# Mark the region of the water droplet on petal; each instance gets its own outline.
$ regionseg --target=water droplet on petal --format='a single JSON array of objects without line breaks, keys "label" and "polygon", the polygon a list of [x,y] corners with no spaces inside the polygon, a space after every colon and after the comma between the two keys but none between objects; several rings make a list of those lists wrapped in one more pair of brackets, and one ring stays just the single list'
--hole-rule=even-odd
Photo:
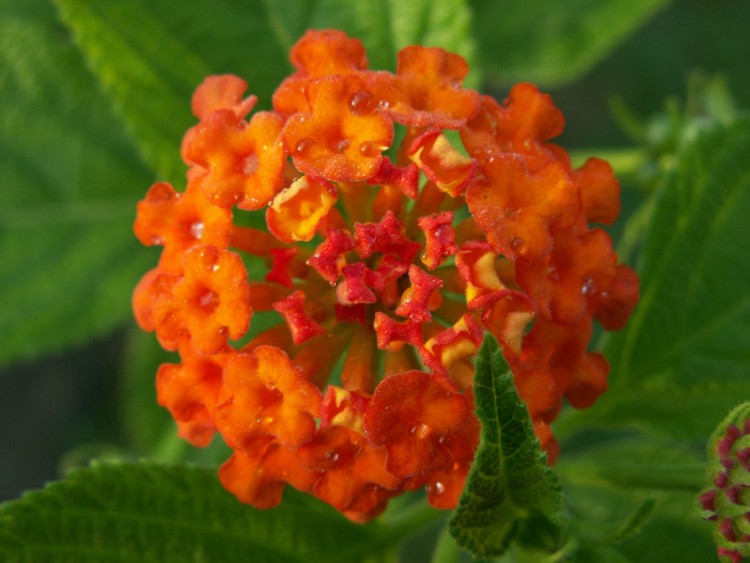
[{"label": "water droplet on petal", "polygon": [[303,156],[305,152],[307,152],[314,145],[314,141],[309,138],[303,138],[295,145],[294,152],[299,156]]},{"label": "water droplet on petal", "polygon": [[213,264],[211,268],[212,271],[215,272],[219,271],[220,269],[220,265],[218,264]]},{"label": "water droplet on petal", "polygon": [[510,242],[512,248],[517,252],[521,252],[525,246],[525,242],[522,238],[518,237],[512,237],[511,241]]},{"label": "water droplet on petal", "polygon": [[190,232],[192,237],[196,239],[201,239],[203,235],[204,231],[204,223],[201,221],[196,221],[190,225]]},{"label": "water droplet on petal", "polygon": [[381,110],[387,110],[390,106],[390,104],[388,100],[382,99],[384,100],[380,100],[377,104],[377,108]]},{"label": "water droplet on petal", "polygon": [[414,426],[410,429],[410,433],[420,439],[423,439],[429,436],[432,432],[432,428],[428,425],[424,423]]},{"label": "water droplet on petal", "polygon": [[351,141],[348,139],[343,139],[337,143],[336,146],[336,152],[340,154],[346,151],[349,147],[351,145]]},{"label": "water droplet on petal", "polygon": [[375,108],[375,99],[368,91],[360,90],[351,95],[349,102],[350,108],[353,114],[359,116],[365,116],[373,112]]},{"label": "water droplet on petal", "polygon": [[546,275],[549,279],[550,280],[554,282],[559,282],[561,278],[560,277],[560,273],[556,267],[554,266],[550,266],[545,269],[545,273]]},{"label": "water droplet on petal", "polygon": [[256,173],[259,167],[259,158],[257,154],[249,154],[243,161],[243,173],[248,176],[252,175]]},{"label": "water droplet on petal", "polygon": [[433,488],[434,493],[438,495],[443,494],[445,487],[443,483],[438,481],[434,483]]},{"label": "water droplet on petal", "polygon": [[597,289],[595,280],[590,276],[586,276],[583,280],[582,287],[582,292],[584,295],[591,296],[596,293]]},{"label": "water droplet on petal", "polygon": [[150,241],[151,246],[152,245],[163,245],[164,243],[164,239],[160,236],[153,236]]},{"label": "water droplet on petal", "polygon": [[361,143],[359,148],[360,154],[364,157],[368,158],[372,158],[378,156],[382,150],[382,149],[378,143],[371,141],[366,141]]}]

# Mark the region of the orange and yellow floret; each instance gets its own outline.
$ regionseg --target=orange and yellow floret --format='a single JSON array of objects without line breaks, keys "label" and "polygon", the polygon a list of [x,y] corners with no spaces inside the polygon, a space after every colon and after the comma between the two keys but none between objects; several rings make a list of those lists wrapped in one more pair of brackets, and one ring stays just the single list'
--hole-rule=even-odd
[{"label": "orange and yellow floret", "polygon": [[[208,77],[196,91],[191,106],[199,121],[185,136],[181,153],[188,167],[185,192],[157,182],[139,205],[134,231],[144,244],[164,246],[157,268],[146,274],[133,295],[135,315],[142,328],[154,331],[164,349],[179,352],[181,363],[162,365],[157,375],[158,402],[171,411],[183,438],[204,447],[218,431],[234,453],[220,470],[220,481],[241,500],[263,509],[278,504],[285,484],[311,493],[356,520],[365,521],[382,511],[390,496],[425,487],[431,505],[450,509],[457,504],[478,443],[479,423],[474,413],[473,359],[487,331],[499,340],[541,442],[552,462],[558,451],[549,426],[566,400],[575,408],[589,407],[606,388],[608,365],[603,355],[587,351],[595,319],[608,331],[622,328],[638,298],[638,279],[627,266],[619,265],[608,234],[589,223],[611,224],[619,214],[619,187],[608,164],[595,158],[574,169],[566,152],[548,141],[562,132],[564,118],[548,97],[529,84],[516,85],[503,105],[460,86],[469,69],[462,58],[438,48],[408,47],[399,53],[396,73],[369,70],[361,43],[337,31],[309,31],[291,50],[296,72],[283,81],[273,97],[273,110],[253,112],[256,97],[243,98],[246,82],[231,75]],[[261,331],[249,331],[253,312],[265,312]]]}]

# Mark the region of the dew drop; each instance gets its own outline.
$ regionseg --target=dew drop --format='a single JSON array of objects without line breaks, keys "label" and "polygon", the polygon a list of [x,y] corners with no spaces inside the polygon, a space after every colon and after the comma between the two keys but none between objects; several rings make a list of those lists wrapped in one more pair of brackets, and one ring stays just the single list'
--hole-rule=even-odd
[{"label": "dew drop", "polygon": [[275,390],[276,388],[275,384],[272,382],[266,384],[266,388],[271,391]]},{"label": "dew drop", "polygon": [[352,113],[358,116],[364,116],[370,114],[375,108],[375,98],[368,92],[363,90],[359,90],[350,97],[349,103]]},{"label": "dew drop", "polygon": [[381,110],[385,110],[389,109],[391,103],[387,100],[383,99],[384,100],[380,100],[377,104],[377,108]]},{"label": "dew drop", "polygon": [[314,145],[314,141],[312,139],[305,137],[298,142],[295,147],[294,152],[298,155],[302,155],[310,149]]},{"label": "dew drop", "polygon": [[596,287],[596,283],[594,279],[590,276],[586,276],[583,280],[582,287],[582,292],[584,295],[591,296],[596,293],[597,288]]},{"label": "dew drop", "polygon": [[343,139],[337,143],[335,149],[337,153],[341,154],[345,152],[349,147],[351,145],[351,141],[348,139]]},{"label": "dew drop", "polygon": [[557,268],[553,266],[550,266],[545,269],[545,273],[548,278],[552,281],[555,282],[559,282],[561,278],[560,277],[560,273]]},{"label": "dew drop", "polygon": [[439,444],[443,444],[445,441],[445,437],[441,435],[437,440]]},{"label": "dew drop", "polygon": [[511,241],[510,242],[511,246],[515,251],[520,252],[522,251],[525,245],[525,241],[522,238],[518,237],[512,237]]},{"label": "dew drop", "polygon": [[162,245],[164,244],[164,240],[162,237],[158,236],[153,236],[150,241],[151,246],[152,245]]},{"label": "dew drop", "polygon": [[259,156],[256,154],[249,154],[243,161],[243,173],[249,176],[255,174],[259,168]]},{"label": "dew drop", "polygon": [[220,265],[218,264],[213,264],[211,268],[211,271],[216,272],[220,270]]},{"label": "dew drop", "polygon": [[339,453],[333,450],[328,450],[325,455],[325,458],[335,463],[339,460]]},{"label": "dew drop", "polygon": [[423,439],[429,436],[433,429],[428,425],[424,423],[419,424],[414,426],[410,429],[410,433],[414,435],[419,439]]},{"label": "dew drop", "polygon": [[435,482],[433,486],[433,490],[435,494],[440,495],[444,493],[445,487],[443,483],[438,481],[439,482]]},{"label": "dew drop", "polygon": [[368,158],[372,158],[378,156],[382,150],[378,143],[371,141],[366,141],[361,143],[359,148],[360,154],[364,157]]},{"label": "dew drop", "polygon": [[196,221],[190,225],[190,233],[193,238],[197,239],[201,239],[203,235],[204,231],[204,223],[201,221]]}]

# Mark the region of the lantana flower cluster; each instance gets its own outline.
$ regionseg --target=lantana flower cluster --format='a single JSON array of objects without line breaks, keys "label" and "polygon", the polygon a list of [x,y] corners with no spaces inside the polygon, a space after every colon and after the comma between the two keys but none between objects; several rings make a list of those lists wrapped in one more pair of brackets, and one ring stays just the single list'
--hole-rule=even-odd
[{"label": "lantana flower cluster", "polygon": [[548,141],[563,130],[563,116],[547,96],[528,83],[515,86],[503,104],[461,86],[469,68],[461,57],[438,48],[411,46],[399,51],[396,73],[369,70],[363,44],[339,31],[309,31],[290,50],[295,72],[283,81],[273,96],[273,111],[255,111],[256,96],[243,97],[247,84],[234,75],[208,77],[196,90],[191,104],[198,123],[185,134],[181,154],[188,168],[184,192],[160,181],[139,204],[135,233],[144,244],[164,246],[158,266],[143,277],[134,294],[134,312],[141,327],[154,332],[164,349],[179,352],[180,363],[162,365],[157,374],[158,401],[172,413],[182,438],[205,447],[218,431],[234,453],[218,472],[223,485],[243,501],[264,509],[278,504],[286,484],[316,496],[356,520],[365,521],[383,510],[389,497],[424,487],[432,506],[449,509],[457,504],[478,444],[479,423],[474,413],[474,357],[487,332],[500,342],[541,443],[553,462],[558,450],[549,426],[566,400],[575,408],[589,407],[607,386],[608,364],[603,355],[587,351],[595,319],[607,330],[622,328],[638,298],[638,277],[618,260],[607,232],[590,224],[611,224],[619,214],[619,186],[608,164],[595,158],[574,169],[566,152]]}]

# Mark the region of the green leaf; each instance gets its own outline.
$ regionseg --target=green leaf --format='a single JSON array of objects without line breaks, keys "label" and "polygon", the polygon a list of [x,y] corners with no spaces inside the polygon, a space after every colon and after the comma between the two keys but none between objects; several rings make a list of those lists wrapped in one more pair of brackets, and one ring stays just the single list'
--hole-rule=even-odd
[{"label": "green leaf", "polygon": [[0,559],[8,563],[30,561],[69,562],[108,561],[154,563],[191,561],[216,562],[245,561],[261,562],[358,561],[384,561],[394,539],[384,527],[374,524],[364,526],[351,523],[335,510],[293,490],[288,490],[280,506],[266,512],[242,504],[220,486],[215,470],[148,464],[99,464],[86,469],[74,470],[62,481],[3,506],[0,512]]},{"label": "green leaf", "polygon": [[481,65],[488,79],[497,83],[508,84],[518,81],[531,81],[547,87],[574,80],[590,68],[630,34],[668,4],[670,0],[576,0],[565,2],[551,2],[543,0],[529,0],[522,2],[507,0],[471,0]]},{"label": "green leaf", "polygon": [[55,21],[55,13],[45,1],[3,2],[0,29],[0,143],[3,153],[0,165],[3,187],[0,191],[0,287],[3,304],[0,308],[0,332],[4,337],[0,352],[0,364],[79,343],[114,326],[130,315],[129,296],[140,275],[146,270],[154,255],[140,249],[131,232],[135,202],[150,178],[128,141],[113,125],[114,117],[66,33]]},{"label": "green leaf", "polygon": [[502,555],[512,541],[521,520],[540,514],[557,525],[563,522],[563,510],[561,488],[557,478],[547,464],[547,460],[534,433],[527,410],[516,392],[512,375],[493,336],[487,336],[478,354],[475,381],[476,404],[477,414],[482,424],[479,447],[458,507],[450,523],[450,532],[459,544],[477,557],[489,557]]},{"label": "green leaf", "polygon": [[[555,467],[563,484],[572,518],[571,533],[583,550],[608,547],[615,550],[628,560],[641,563],[659,563],[663,561],[710,561],[713,550],[709,531],[700,519],[695,506],[705,471],[703,448],[667,439],[659,439],[631,431],[614,432],[587,430],[565,441],[561,448],[563,454]],[[673,537],[681,537],[680,542],[674,542]]]},{"label": "green leaf", "polygon": [[104,89],[141,148],[145,158],[162,179],[177,183],[185,174],[179,151],[181,138],[195,119],[190,113],[190,101],[193,90],[208,74],[227,73],[237,74],[249,82],[249,93],[259,95],[261,107],[269,107],[272,93],[292,68],[288,60],[288,50],[307,28],[338,27],[364,40],[373,68],[393,68],[397,49],[412,43],[432,43],[471,56],[473,49],[465,0],[420,1],[410,3],[408,8],[396,9],[396,0],[384,4],[365,0],[331,0],[299,2],[220,0],[209,2],[186,2],[179,0],[89,2],[85,0],[56,0],[63,19],[70,27]]},{"label": "green leaf", "polygon": [[667,434],[677,439],[705,440],[718,420],[742,397],[750,397],[750,287],[750,255],[743,246],[750,238],[750,160],[750,119],[744,118],[729,126],[717,126],[704,130],[692,128],[672,170],[658,194],[650,228],[645,237],[639,271],[641,282],[641,299],[628,326],[621,332],[610,336],[604,349],[612,365],[609,391],[586,413],[568,412],[562,426],[565,430],[588,424],[637,425]]}]

